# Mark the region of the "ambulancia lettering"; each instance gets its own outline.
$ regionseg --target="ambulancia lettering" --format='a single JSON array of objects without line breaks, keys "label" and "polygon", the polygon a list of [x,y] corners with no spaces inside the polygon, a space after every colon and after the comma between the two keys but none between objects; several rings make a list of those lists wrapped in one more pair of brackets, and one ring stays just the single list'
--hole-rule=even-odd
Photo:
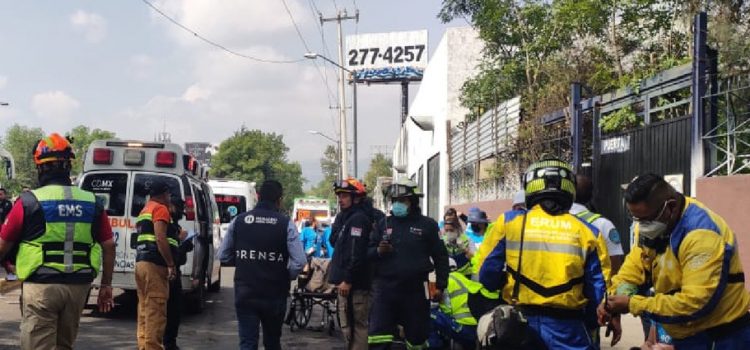
[{"label": "ambulancia lettering", "polygon": [[83,216],[83,209],[81,205],[62,204],[58,204],[58,212],[59,216],[64,217],[70,217],[72,216],[79,217]]},{"label": "ambulancia lettering", "polygon": [[535,217],[530,219],[531,226],[542,226],[546,228],[562,229],[566,229],[568,230],[572,229],[571,223],[566,221],[553,218],[543,218]]},{"label": "ambulancia lettering", "polygon": [[262,261],[273,262],[277,262],[284,263],[284,258],[283,253],[279,252],[272,252],[253,250],[236,250],[236,258],[241,260]]}]

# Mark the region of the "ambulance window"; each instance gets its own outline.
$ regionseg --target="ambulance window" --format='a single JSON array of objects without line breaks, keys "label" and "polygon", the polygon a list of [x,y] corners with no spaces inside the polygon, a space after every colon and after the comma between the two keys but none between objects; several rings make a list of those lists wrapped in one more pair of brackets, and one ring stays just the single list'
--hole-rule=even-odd
[{"label": "ambulance window", "polygon": [[197,216],[199,221],[207,222],[208,220],[207,210],[208,210],[203,192],[199,187],[193,185],[194,198],[196,201],[196,210]]},{"label": "ambulance window", "polygon": [[97,201],[101,203],[107,211],[109,216],[124,216],[127,190],[128,175],[120,173],[97,173],[87,175],[83,180],[81,186],[82,189],[93,192],[97,196]]},{"label": "ambulance window", "polygon": [[245,212],[247,209],[245,196],[224,195],[218,194],[215,196],[216,202],[219,208],[220,218],[222,223],[230,223],[233,218],[239,214]]},{"label": "ambulance window", "polygon": [[148,200],[148,193],[150,188],[150,184],[157,180],[166,182],[170,189],[172,196],[178,196],[182,198],[180,191],[180,187],[178,179],[173,177],[153,174],[136,174],[134,179],[133,190],[133,198],[131,208],[131,216],[136,217],[138,216]]}]

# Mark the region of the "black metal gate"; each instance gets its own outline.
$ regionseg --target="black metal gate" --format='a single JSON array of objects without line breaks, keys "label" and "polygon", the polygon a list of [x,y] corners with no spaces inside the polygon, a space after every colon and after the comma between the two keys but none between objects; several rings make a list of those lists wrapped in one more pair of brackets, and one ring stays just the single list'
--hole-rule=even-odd
[{"label": "black metal gate", "polygon": [[650,172],[667,176],[678,188],[681,176],[682,187],[676,189],[690,195],[690,153],[691,117],[687,116],[649,124],[634,130],[616,134],[608,135],[601,140],[599,161],[594,164],[594,182],[596,186],[594,202],[597,210],[612,221],[620,232],[624,249],[629,252],[630,242],[629,230],[631,221],[624,204],[622,186],[629,183],[635,176]]}]

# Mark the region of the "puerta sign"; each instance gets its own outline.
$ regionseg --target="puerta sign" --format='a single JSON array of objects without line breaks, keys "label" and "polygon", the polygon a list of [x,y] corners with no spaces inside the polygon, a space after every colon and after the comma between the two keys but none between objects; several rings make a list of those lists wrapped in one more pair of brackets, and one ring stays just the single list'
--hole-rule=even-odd
[{"label": "puerta sign", "polygon": [[345,62],[346,68],[356,72],[358,81],[378,82],[399,81],[407,80],[414,81],[421,80],[428,61],[428,34],[426,29],[419,31],[376,33],[353,35],[347,36],[346,41]]}]

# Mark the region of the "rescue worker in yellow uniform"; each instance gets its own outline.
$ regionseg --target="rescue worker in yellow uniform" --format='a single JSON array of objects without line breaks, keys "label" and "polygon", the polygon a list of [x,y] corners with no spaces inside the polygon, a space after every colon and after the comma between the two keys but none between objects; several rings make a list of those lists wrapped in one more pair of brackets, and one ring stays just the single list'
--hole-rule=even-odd
[{"label": "rescue worker in yellow uniform", "polygon": [[641,285],[649,281],[655,292],[654,296],[628,295],[614,295],[598,308],[601,323],[611,316],[626,313],[643,316],[663,326],[677,350],[710,349],[734,350],[750,349],[750,316],[748,312],[750,297],[744,286],[744,274],[738,253],[739,249],[736,236],[721,217],[696,200],[681,195],[658,174],[644,174],[629,184],[624,195],[627,207],[635,222],[634,229],[638,245],[632,248],[618,274],[612,278],[612,291],[623,285]]},{"label": "rescue worker in yellow uniform", "polygon": [[[595,317],[596,306],[604,300],[610,266],[605,242],[595,227],[569,213],[575,194],[575,177],[569,165],[557,159],[547,159],[533,164],[528,168],[523,180],[528,211],[508,211],[493,226],[492,236],[499,238],[497,245],[487,257],[480,270],[479,280],[487,290],[502,290],[502,299],[511,302],[526,317],[531,332],[539,336],[548,349],[573,349],[590,350],[594,349],[585,326],[586,317]],[[503,348],[503,344],[494,344],[499,348]]]},{"label": "rescue worker in yellow uniform", "polygon": [[457,271],[457,263],[451,258],[449,264],[453,272],[449,273],[448,286],[438,307],[433,309],[431,313],[432,321],[432,331],[428,340],[429,349],[442,349],[447,347],[446,340],[450,340],[460,345],[464,349],[475,349],[477,337],[477,322],[469,307],[469,302],[470,295],[480,293],[485,298],[495,300],[499,299],[499,293],[486,290],[481,284],[466,277],[461,271]]},{"label": "rescue worker in yellow uniform", "polygon": [[19,247],[15,262],[19,279],[23,280],[22,293],[22,316],[20,336],[20,348],[24,350],[53,350],[72,349],[77,335],[81,313],[86,303],[92,283],[101,270],[101,276],[98,303],[100,312],[108,312],[114,305],[111,285],[115,256],[115,245],[109,220],[104,209],[93,193],[82,190],[72,184],[70,178],[71,160],[75,158],[69,140],[54,132],[38,142],[32,155],[38,172],[39,188],[21,193],[7,217],[0,234],[0,262],[15,245]]}]

